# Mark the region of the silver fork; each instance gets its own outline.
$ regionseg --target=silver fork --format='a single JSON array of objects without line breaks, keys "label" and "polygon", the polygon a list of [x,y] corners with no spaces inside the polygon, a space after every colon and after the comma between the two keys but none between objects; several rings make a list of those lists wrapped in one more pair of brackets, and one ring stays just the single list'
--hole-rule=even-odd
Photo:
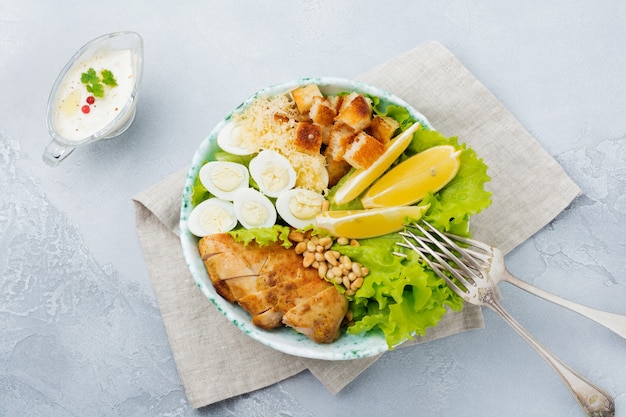
[{"label": "silver fork", "polygon": [[420,231],[423,236],[418,235],[408,228],[400,233],[404,239],[404,243],[398,241],[398,245],[411,249],[418,253],[431,269],[448,284],[450,288],[467,302],[477,305],[488,307],[496,313],[532,347],[548,363],[561,379],[587,416],[602,417],[614,416],[615,412],[614,400],[610,395],[565,364],[541,344],[500,305],[497,284],[490,276],[485,267],[448,237],[426,222],[421,220],[420,224],[413,224],[408,226]]},{"label": "silver fork", "polygon": [[[484,269],[495,284],[504,281],[514,285],[523,290],[575,312],[605,327],[626,339],[626,316],[607,312],[599,310],[575,303],[533,286],[511,274],[507,269],[505,264],[503,252],[497,248],[491,246],[479,241],[447,233],[445,235],[454,242],[461,242],[463,245],[463,252],[472,258]],[[451,248],[444,240],[440,241],[449,249]]]}]

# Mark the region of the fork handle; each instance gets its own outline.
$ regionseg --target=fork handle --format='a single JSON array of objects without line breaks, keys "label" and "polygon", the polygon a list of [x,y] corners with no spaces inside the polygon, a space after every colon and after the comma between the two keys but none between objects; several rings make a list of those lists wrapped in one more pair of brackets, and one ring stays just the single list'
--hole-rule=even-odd
[{"label": "fork handle", "polygon": [[588,318],[605,327],[611,330],[626,340],[626,316],[624,316],[595,309],[575,303],[533,286],[516,277],[509,272],[505,270],[503,275],[503,280],[512,284],[532,294],[566,308]]},{"label": "fork handle", "polygon": [[610,395],[565,364],[553,354],[544,347],[502,307],[495,297],[487,297],[483,300],[485,305],[494,311],[530,345],[534,348],[537,352],[553,369],[561,379],[587,416],[600,417],[605,417],[614,416],[615,412],[615,408],[614,401]]}]

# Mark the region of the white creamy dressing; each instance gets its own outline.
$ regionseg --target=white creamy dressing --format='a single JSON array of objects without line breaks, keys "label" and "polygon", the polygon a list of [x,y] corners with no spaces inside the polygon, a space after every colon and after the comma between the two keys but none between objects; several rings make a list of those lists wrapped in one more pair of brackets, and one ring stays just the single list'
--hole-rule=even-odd
[{"label": "white creamy dressing", "polygon": [[[113,121],[129,100],[133,91],[136,81],[134,70],[132,53],[130,49],[118,50],[104,49],[95,53],[90,57],[77,62],[68,72],[60,86],[55,98],[54,113],[54,126],[58,134],[67,140],[78,141],[86,138],[96,133]],[[81,74],[87,71],[92,67],[101,78],[100,72],[105,69],[110,70],[115,78],[118,85],[114,87],[104,86],[104,97],[95,97],[95,102],[89,105],[86,100],[91,95],[81,81]],[[90,106],[89,113],[84,113],[80,110],[85,104]]]}]

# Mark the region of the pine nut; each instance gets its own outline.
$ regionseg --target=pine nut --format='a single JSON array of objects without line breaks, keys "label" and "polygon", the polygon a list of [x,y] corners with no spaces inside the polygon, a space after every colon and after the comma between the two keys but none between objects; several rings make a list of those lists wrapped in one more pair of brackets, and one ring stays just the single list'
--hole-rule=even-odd
[{"label": "pine nut", "polygon": [[338,261],[337,260],[330,251],[328,251],[324,253],[324,258],[325,258],[327,262],[334,266],[338,265]]},{"label": "pine nut", "polygon": [[296,245],[295,250],[296,254],[300,255],[301,254],[305,252],[307,248],[307,246],[305,242],[300,242]]},{"label": "pine nut", "polygon": [[320,262],[318,269],[318,274],[320,278],[324,279],[326,275],[326,273],[328,269],[326,262]]},{"label": "pine nut", "polygon": [[325,199],[322,203],[321,210],[324,211],[328,211],[330,208],[330,201],[326,200]]},{"label": "pine nut", "polygon": [[346,275],[345,277],[344,275],[342,282],[344,286],[346,289],[350,289],[351,287],[351,283]]},{"label": "pine nut", "polygon": [[344,256],[342,262],[342,263],[346,269],[347,270],[351,270],[352,268],[352,262],[348,256]]},{"label": "pine nut", "polygon": [[332,245],[332,238],[328,236],[324,237],[323,237],[318,240],[318,244],[324,246],[328,245],[330,242]]},{"label": "pine nut", "polygon": [[330,270],[333,272],[334,276],[339,277],[343,275],[342,272],[341,268],[337,266],[335,266]]},{"label": "pine nut", "polygon": [[333,268],[337,268],[336,271],[338,271],[340,276],[344,277],[342,276],[346,275],[346,271],[344,270],[342,265],[340,264],[338,265],[333,267]]},{"label": "pine nut", "polygon": [[288,236],[289,240],[293,241],[294,242],[302,242],[304,239],[304,234],[301,232],[295,231],[291,231]]},{"label": "pine nut", "polygon": [[316,269],[320,278],[325,279],[338,285],[342,285],[346,289],[345,296],[352,296],[363,284],[363,277],[369,273],[368,268],[357,262],[353,262],[348,255],[342,255],[338,250],[330,250],[334,243],[341,245],[361,246],[356,239],[349,239],[345,237],[340,237],[335,241],[331,236],[322,236],[324,237],[313,236],[308,232],[305,233],[293,231],[289,235],[289,239],[296,243],[295,250],[296,254],[301,255],[303,259],[302,263],[304,267],[312,267]]},{"label": "pine nut", "polygon": [[315,259],[315,257],[313,253],[309,252],[307,252],[303,258],[303,265],[305,268],[311,266]]}]

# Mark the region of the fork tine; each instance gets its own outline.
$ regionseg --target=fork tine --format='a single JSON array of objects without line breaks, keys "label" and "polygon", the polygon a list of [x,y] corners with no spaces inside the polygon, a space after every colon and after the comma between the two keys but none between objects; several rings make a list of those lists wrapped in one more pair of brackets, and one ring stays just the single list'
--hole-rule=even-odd
[{"label": "fork tine", "polygon": [[[441,253],[438,253],[429,246],[424,243],[424,241],[411,232],[413,238],[419,240],[427,249],[430,255],[435,257],[440,262],[442,262],[442,256],[451,261],[459,268],[463,271],[462,277],[473,278],[475,277],[475,272],[470,269],[467,264],[448,249],[440,240],[436,238],[428,231],[418,224],[410,225],[419,230],[425,237],[426,242],[436,246]],[[448,239],[446,243],[456,251],[458,247]],[[473,268],[479,271],[481,271],[475,261],[471,260]],[[465,256],[462,252],[458,251],[462,258]],[[445,265],[449,265],[447,261]],[[462,281],[465,286],[467,284]],[[460,280],[456,275],[454,276]]]},{"label": "fork tine", "polygon": [[493,255],[493,248],[485,243],[469,238],[452,234],[450,233],[445,233],[445,237],[446,236],[457,242],[460,242],[469,245],[469,247],[463,247],[464,251],[468,253],[473,258],[485,263],[485,264],[489,264],[490,260]]},{"label": "fork tine", "polygon": [[[460,266],[464,271],[468,262],[474,270],[482,271],[482,266],[478,264],[474,258],[468,254],[466,249],[462,248],[453,241],[447,236],[441,232],[429,223],[422,219],[420,222],[430,229],[432,234],[427,232],[424,228],[418,224],[414,224],[419,230],[433,240],[433,243],[446,252],[447,255],[452,255],[452,259],[455,263],[460,262],[459,268]],[[462,261],[457,257],[447,248],[440,241],[444,242],[455,251],[461,255]],[[439,239],[434,238],[433,234],[437,236]],[[466,272],[471,273],[468,269]]]},{"label": "fork tine", "polygon": [[[471,246],[467,247],[462,247],[465,254],[466,254],[475,260],[475,261],[483,264],[482,267],[485,268],[489,266],[492,257],[492,253],[481,250],[480,251],[476,250]],[[445,242],[441,242],[445,247],[452,250],[456,250],[455,248]],[[447,236],[454,240],[459,240],[456,235],[446,234]]]},{"label": "fork tine", "polygon": [[[467,289],[465,291],[454,282],[451,278],[444,274],[440,268],[441,264],[432,262],[423,252],[423,250],[416,246],[412,241],[410,236],[400,233],[407,244],[396,243],[401,246],[406,247],[415,251],[439,277],[445,281],[449,288],[453,290],[458,295],[463,298],[469,297]],[[418,239],[415,239],[423,248],[425,244]],[[447,270],[448,263],[442,262],[442,263]],[[426,250],[430,250],[429,248],[425,248]]]},{"label": "fork tine", "polygon": [[[466,253],[474,259],[475,261],[483,263],[482,268],[489,268],[489,263],[491,258],[487,255],[481,252],[475,252],[470,249],[464,248]],[[396,242],[396,245],[410,249],[413,249],[405,243],[400,242]],[[440,255],[441,257],[450,261],[455,261],[442,252]],[[406,255],[402,253],[397,252],[393,252],[394,255],[406,257]],[[441,243],[448,249],[454,249],[449,245],[444,242]],[[418,239],[427,241],[429,240],[420,236],[417,236]],[[409,224],[405,226],[410,226]]]},{"label": "fork tine", "polygon": [[456,235],[448,233],[445,234],[455,240],[468,244],[481,250],[487,253],[493,252],[492,251],[492,247],[480,241],[466,237]]},{"label": "fork tine", "polygon": [[[435,250],[426,243],[437,243],[436,239],[426,231],[422,229],[422,232],[425,233],[428,239],[423,239],[407,229],[405,232],[399,233],[404,236],[405,241],[412,242],[406,239],[409,237],[421,245],[422,250],[417,250],[418,254],[431,265],[434,263],[425,255],[429,255],[437,261],[439,267],[445,269],[465,287],[465,295],[474,292],[475,282],[470,282],[468,279],[475,281],[476,274],[464,265],[456,256],[443,247],[445,255]],[[443,258],[450,258],[462,271],[454,267],[448,262]],[[445,280],[451,285],[458,286],[453,280]],[[447,277],[445,274],[442,275]]]},{"label": "fork tine", "polygon": [[[461,269],[454,268],[454,266],[447,262],[443,265],[431,259],[428,259],[431,263],[441,269],[454,269],[457,273],[461,274],[465,271],[459,270]],[[425,250],[421,248],[415,247],[409,244],[401,242],[394,243],[398,246],[406,248],[423,254]],[[392,252],[393,255],[405,258],[408,256],[404,253],[400,252]],[[441,258],[448,259],[444,254],[440,254]],[[407,238],[409,236],[403,236],[403,238]]]}]

